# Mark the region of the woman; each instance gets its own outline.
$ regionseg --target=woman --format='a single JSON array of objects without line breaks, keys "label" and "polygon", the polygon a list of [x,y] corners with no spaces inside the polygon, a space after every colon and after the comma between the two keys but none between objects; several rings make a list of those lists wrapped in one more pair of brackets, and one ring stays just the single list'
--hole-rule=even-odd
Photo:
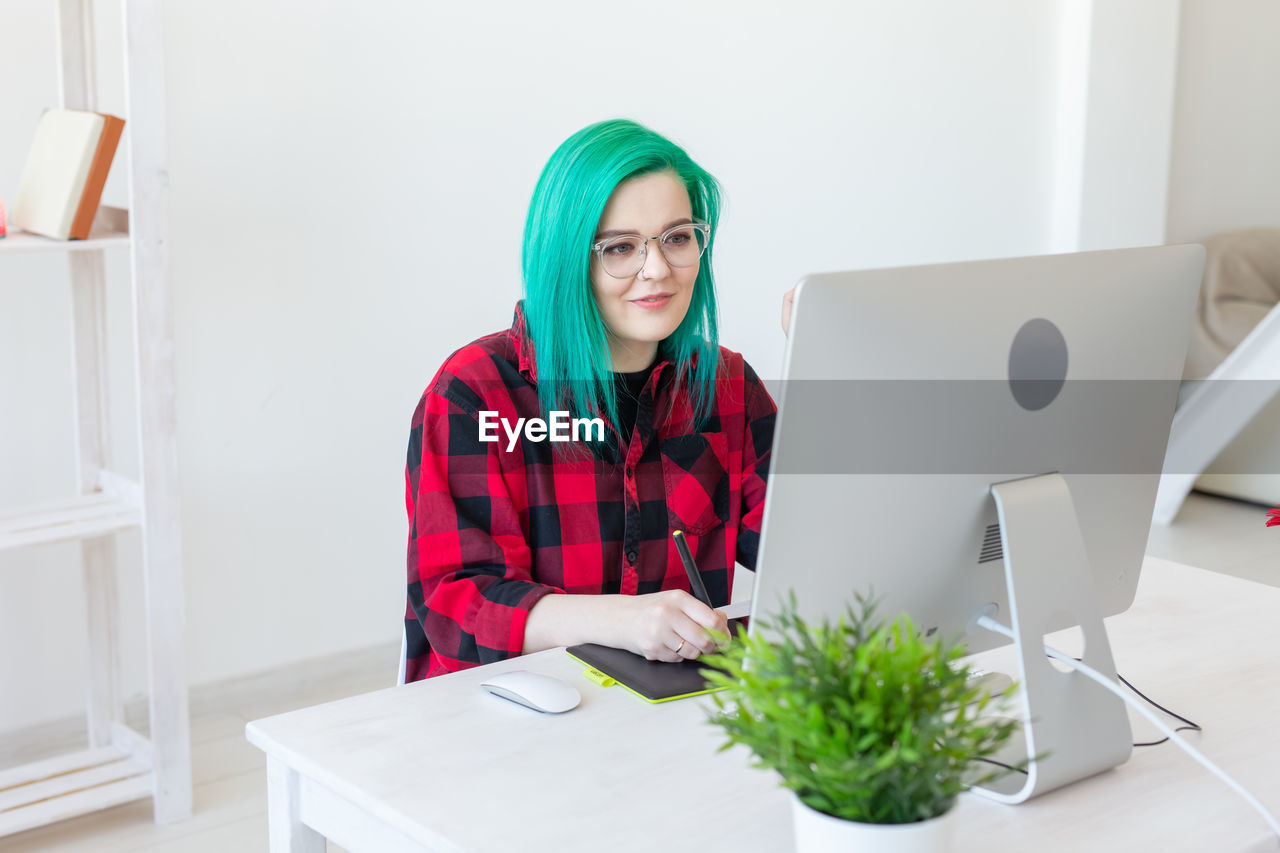
[{"label": "woman", "polygon": [[[738,354],[718,346],[710,246],[720,214],[718,183],[674,143],[631,121],[614,120],[591,125],[566,140],[550,158],[533,193],[523,239],[524,294],[510,329],[481,338],[450,355],[426,391],[414,415],[406,471],[409,519],[406,681],[410,681],[556,646],[592,641],[670,662],[695,658],[716,648],[710,631],[727,632],[724,615],[694,598],[670,533],[683,529],[713,604],[727,604],[736,560],[754,568],[776,407],[756,375]],[[570,442],[545,440],[548,430],[526,426],[535,418],[554,425],[556,414],[602,422]]]}]

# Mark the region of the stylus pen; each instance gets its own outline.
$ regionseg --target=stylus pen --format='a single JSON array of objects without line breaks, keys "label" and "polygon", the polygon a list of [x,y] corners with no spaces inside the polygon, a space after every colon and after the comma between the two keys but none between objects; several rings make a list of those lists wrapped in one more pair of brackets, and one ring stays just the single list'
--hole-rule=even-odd
[{"label": "stylus pen", "polygon": [[674,530],[672,535],[687,574],[692,592],[697,599],[709,607],[713,606],[692,556],[682,530]]}]

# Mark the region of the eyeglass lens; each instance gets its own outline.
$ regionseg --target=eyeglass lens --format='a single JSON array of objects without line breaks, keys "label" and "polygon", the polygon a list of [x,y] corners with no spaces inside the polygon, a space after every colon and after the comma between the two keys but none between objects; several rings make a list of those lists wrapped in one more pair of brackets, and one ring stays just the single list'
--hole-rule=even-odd
[{"label": "eyeglass lens", "polygon": [[[637,274],[644,266],[646,238],[629,235],[608,240],[601,248],[600,256],[605,272],[613,277],[627,277]],[[706,237],[703,231],[692,224],[671,230],[657,241],[668,264],[675,267],[687,267],[696,263],[706,247]]]}]

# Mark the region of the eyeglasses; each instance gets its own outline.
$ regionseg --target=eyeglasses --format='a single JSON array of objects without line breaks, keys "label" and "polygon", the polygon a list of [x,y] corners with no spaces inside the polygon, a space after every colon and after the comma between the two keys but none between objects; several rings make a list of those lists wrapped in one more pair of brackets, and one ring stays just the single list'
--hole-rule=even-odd
[{"label": "eyeglasses", "polygon": [[672,227],[658,236],[644,238],[638,235],[623,235],[598,242],[591,247],[599,259],[603,270],[613,278],[629,278],[636,275],[643,268],[647,254],[647,245],[650,240],[657,240],[662,254],[668,264],[674,267],[688,267],[694,265],[706,249],[709,242],[710,224],[695,222]]}]

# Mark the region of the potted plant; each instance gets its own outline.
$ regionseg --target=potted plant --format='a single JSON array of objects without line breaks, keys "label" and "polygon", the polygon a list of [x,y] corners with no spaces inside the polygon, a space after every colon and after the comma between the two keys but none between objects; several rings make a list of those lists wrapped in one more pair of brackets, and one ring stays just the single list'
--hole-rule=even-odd
[{"label": "potted plant", "polygon": [[725,690],[713,695],[716,707],[710,719],[728,735],[722,750],[741,743],[754,753],[753,765],[776,770],[793,795],[797,851],[938,851],[949,849],[953,807],[973,760],[989,757],[1010,737],[1016,723],[981,718],[992,696],[968,681],[969,668],[956,663],[964,654],[963,646],[921,636],[905,613],[890,623],[875,620],[875,603],[861,596],[835,624],[809,625],[796,614],[794,596],[775,619],[761,624],[762,631],[738,637],[725,653],[707,658],[709,682]]}]

